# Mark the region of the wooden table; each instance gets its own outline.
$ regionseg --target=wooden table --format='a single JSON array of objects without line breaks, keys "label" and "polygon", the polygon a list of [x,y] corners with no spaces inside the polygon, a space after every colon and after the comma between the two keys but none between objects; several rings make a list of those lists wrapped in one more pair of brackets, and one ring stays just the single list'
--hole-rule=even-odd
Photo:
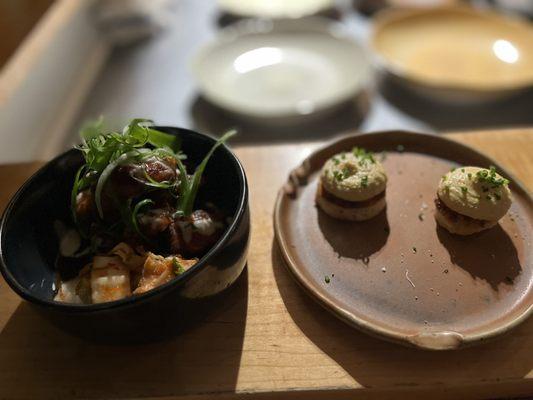
[{"label": "wooden table", "polygon": [[[0,398],[152,398],[165,399],[176,398],[199,399],[215,398],[302,399],[393,399],[490,398],[533,395],[533,317],[509,334],[484,345],[459,351],[433,352],[410,349],[369,337],[349,327],[324,311],[303,293],[287,272],[273,239],[272,212],[276,192],[288,173],[315,145],[305,144],[241,147],[236,150],[246,169],[250,182],[253,225],[248,267],[229,297],[226,306],[212,312],[205,322],[168,342],[132,347],[114,347],[91,344],[65,334],[44,321],[0,280]],[[529,189],[533,189],[533,128],[509,131],[453,134],[453,138],[481,149],[508,167]],[[37,164],[0,167],[0,176],[3,186],[0,202],[2,208],[8,197]]]}]

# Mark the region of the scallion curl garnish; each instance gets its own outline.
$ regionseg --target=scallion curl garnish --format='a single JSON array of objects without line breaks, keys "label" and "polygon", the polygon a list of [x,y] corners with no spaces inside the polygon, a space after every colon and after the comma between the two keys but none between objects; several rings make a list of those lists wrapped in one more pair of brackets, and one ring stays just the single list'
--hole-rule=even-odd
[{"label": "scallion curl garnish", "polygon": [[148,205],[152,205],[155,203],[150,199],[144,199],[137,203],[134,208],[132,213],[131,214],[131,224],[133,228],[136,233],[137,234],[145,240],[148,241],[148,238],[143,234],[139,228],[138,223],[138,214],[142,208],[143,208]]},{"label": "scallion curl garnish", "polygon": [[182,212],[184,216],[188,216],[192,213],[195,199],[200,185],[202,175],[205,168],[214,151],[237,133],[236,130],[230,130],[217,140],[215,144],[197,167],[190,178],[187,174],[185,169],[180,160],[178,160],[178,167],[180,171],[181,188],[183,191],[178,201],[177,211]]}]

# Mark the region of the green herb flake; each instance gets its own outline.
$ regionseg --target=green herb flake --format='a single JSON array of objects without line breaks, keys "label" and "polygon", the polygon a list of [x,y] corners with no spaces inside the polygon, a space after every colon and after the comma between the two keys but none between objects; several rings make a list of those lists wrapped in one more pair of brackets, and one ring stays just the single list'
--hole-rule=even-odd
[{"label": "green herb flake", "polygon": [[467,176],[470,181],[472,178],[472,173],[468,173]]},{"label": "green herb flake", "polygon": [[488,169],[483,169],[477,172],[476,176],[479,182],[483,182],[489,184],[493,188],[504,186],[509,184],[508,180],[504,178],[500,178],[496,176],[496,169],[493,165]]},{"label": "green herb flake", "polygon": [[184,273],[185,272],[185,268],[183,266],[176,257],[173,257],[172,261],[173,265],[173,271],[175,275],[180,275]]},{"label": "green herb flake", "polygon": [[368,177],[367,175],[363,175],[361,179],[361,183],[362,187],[367,187],[368,185]]},{"label": "green herb flake", "polygon": [[329,282],[331,281],[329,276],[327,274],[324,278],[325,283],[327,284],[331,283]]},{"label": "green herb flake", "polygon": [[495,196],[496,200],[499,200],[497,201],[501,200],[501,198],[500,194],[496,193],[494,193],[494,198]]},{"label": "green herb flake", "polygon": [[355,146],[352,150],[353,155],[359,160],[358,163],[361,167],[362,166],[368,163],[373,164],[375,164],[376,161],[373,153],[362,148],[356,147]]},{"label": "green herb flake", "polygon": [[333,176],[335,180],[340,182],[341,181],[343,180],[343,174],[341,172],[337,171],[333,171]]},{"label": "green herb flake", "polygon": [[463,168],[461,168],[461,172],[464,173],[465,173],[465,169]]},{"label": "green herb flake", "polygon": [[467,194],[468,190],[469,189],[465,186],[463,186],[462,185],[461,190],[463,194]]},{"label": "green herb flake", "polygon": [[343,180],[346,179],[352,175],[352,171],[350,167],[346,166],[342,168],[342,178]]}]

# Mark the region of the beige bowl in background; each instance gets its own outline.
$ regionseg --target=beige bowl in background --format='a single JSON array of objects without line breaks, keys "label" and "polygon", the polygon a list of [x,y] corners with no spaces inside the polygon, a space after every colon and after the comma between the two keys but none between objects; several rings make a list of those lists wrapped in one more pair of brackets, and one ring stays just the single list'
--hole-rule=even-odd
[{"label": "beige bowl in background", "polygon": [[381,12],[377,16],[371,44],[377,55],[378,66],[392,76],[401,80],[418,93],[444,101],[463,102],[473,102],[491,100],[508,96],[533,86],[533,29],[530,23],[489,12],[459,6],[419,10],[390,10]]}]

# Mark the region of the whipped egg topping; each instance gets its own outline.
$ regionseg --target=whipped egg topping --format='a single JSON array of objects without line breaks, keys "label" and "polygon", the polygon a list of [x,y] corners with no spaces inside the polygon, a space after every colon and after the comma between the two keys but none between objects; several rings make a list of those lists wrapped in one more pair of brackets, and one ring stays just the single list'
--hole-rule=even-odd
[{"label": "whipped egg topping", "polygon": [[450,209],[460,214],[476,219],[490,221],[496,221],[503,217],[511,206],[512,200],[511,192],[508,186],[509,181],[496,173],[494,166],[489,169],[474,167],[460,167],[453,170],[443,176],[440,181],[437,192],[439,198]]},{"label": "whipped egg topping", "polygon": [[355,148],[350,152],[343,152],[332,157],[324,164],[321,174],[321,182],[325,190],[337,197],[344,200],[351,201],[365,201],[383,192],[386,188],[387,176],[382,164],[370,153],[361,148]]}]

